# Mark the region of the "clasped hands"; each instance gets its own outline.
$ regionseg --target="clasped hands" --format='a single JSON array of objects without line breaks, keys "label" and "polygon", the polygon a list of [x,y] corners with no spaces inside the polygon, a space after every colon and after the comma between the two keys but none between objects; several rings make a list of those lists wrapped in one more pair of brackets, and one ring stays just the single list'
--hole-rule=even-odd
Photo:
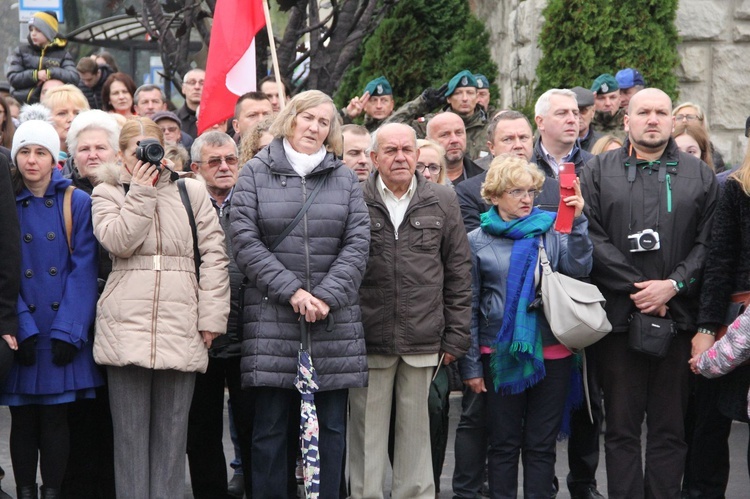
[{"label": "clasped hands", "polygon": [[289,301],[295,312],[305,317],[306,322],[315,322],[319,320],[323,320],[327,318],[331,308],[323,301],[317,298],[307,291],[300,287],[293,295]]}]

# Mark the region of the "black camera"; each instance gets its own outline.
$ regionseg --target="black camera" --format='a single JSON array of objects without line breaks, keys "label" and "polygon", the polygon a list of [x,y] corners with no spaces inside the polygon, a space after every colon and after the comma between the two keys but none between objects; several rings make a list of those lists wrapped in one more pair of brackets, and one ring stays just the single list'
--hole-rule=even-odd
[{"label": "black camera", "polygon": [[137,159],[145,163],[149,163],[155,166],[159,169],[161,168],[161,161],[164,157],[165,151],[157,139],[145,139],[137,142],[137,147],[135,152]]},{"label": "black camera", "polygon": [[628,238],[630,246],[630,252],[641,252],[652,251],[660,249],[660,238],[659,233],[651,229],[645,229],[645,230],[632,234],[628,235]]}]

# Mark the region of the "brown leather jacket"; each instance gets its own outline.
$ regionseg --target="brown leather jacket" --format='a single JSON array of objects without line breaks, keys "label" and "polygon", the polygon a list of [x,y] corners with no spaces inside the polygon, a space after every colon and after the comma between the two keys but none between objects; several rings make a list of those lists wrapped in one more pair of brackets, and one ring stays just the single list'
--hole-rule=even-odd
[{"label": "brown leather jacket", "polygon": [[360,289],[360,300],[368,354],[400,355],[437,353],[442,350],[460,358],[467,352],[470,342],[471,294],[470,251],[456,195],[451,188],[426,181],[421,175],[417,174],[417,187],[398,232],[398,241],[387,209],[377,190],[377,172],[362,185],[371,220],[371,237],[370,254],[363,283]]}]

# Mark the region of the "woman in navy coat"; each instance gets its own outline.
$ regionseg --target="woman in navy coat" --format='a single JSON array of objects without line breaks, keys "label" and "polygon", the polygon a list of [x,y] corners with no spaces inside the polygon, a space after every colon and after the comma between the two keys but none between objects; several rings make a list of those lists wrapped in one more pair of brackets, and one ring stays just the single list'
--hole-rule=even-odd
[{"label": "woman in navy coat", "polygon": [[31,120],[21,124],[13,140],[12,155],[16,205],[21,231],[21,289],[17,307],[19,323],[15,361],[0,393],[0,404],[10,405],[11,419],[10,451],[19,498],[36,498],[37,457],[41,454],[42,498],[58,498],[70,446],[67,419],[67,404],[79,398],[94,397],[94,388],[102,384],[102,379],[94,364],[89,331],[95,315],[97,292],[97,247],[92,228],[90,197],[82,191],[73,189],[71,201],[72,228],[67,231],[64,217],[65,193],[71,181],[62,177],[56,167],[60,139],[51,125],[43,121]]}]

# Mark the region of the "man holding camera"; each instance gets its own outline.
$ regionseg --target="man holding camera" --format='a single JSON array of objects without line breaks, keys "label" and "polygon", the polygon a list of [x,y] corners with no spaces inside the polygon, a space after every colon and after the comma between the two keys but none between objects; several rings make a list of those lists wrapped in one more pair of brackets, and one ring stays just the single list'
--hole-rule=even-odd
[{"label": "man holding camera", "polygon": [[[700,278],[719,190],[714,174],[703,162],[680,151],[671,136],[674,124],[670,97],[659,89],[651,88],[635,94],[631,100],[624,121],[629,136],[622,148],[594,157],[583,170],[581,183],[586,205],[585,212],[589,222],[589,235],[594,245],[594,264],[591,277],[607,299],[606,310],[614,331],[595,345],[606,410],[605,449],[609,499],[670,498],[679,497],[686,450],[683,421],[687,403],[691,337],[695,332]],[[646,332],[665,339],[666,352],[661,358],[633,349]],[[647,413],[647,428],[645,477],[641,460],[641,425]],[[669,334],[672,324],[659,323],[662,317],[671,318],[676,335]],[[643,319],[644,328],[636,328],[636,318]]]}]

